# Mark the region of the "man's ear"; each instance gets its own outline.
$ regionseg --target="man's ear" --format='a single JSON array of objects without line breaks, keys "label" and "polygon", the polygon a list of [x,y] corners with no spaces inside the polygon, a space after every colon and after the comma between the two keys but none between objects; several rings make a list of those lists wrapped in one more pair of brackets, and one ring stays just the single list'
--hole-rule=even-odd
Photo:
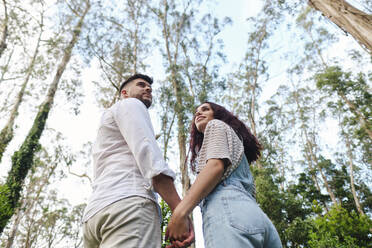
[{"label": "man's ear", "polygon": [[123,88],[121,91],[121,97],[126,98],[130,95],[128,95],[128,90]]}]

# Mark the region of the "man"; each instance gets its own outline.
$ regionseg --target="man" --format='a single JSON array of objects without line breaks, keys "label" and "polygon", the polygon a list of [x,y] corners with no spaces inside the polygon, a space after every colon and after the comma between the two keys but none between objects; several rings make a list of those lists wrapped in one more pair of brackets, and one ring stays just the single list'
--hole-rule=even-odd
[{"label": "man", "polygon": [[[180,201],[173,182],[175,175],[165,162],[156,141],[148,110],[152,102],[152,78],[142,74],[135,74],[122,83],[120,88],[121,100],[105,111],[102,116],[96,141],[93,148],[94,173],[93,192],[85,211],[83,218],[83,227],[84,247],[89,248],[97,247],[104,248],[157,248],[161,246],[160,215],[160,210],[155,192],[159,193],[173,211]],[[185,224],[184,228],[191,231],[186,233],[178,243],[178,247],[187,246],[193,242],[194,234],[191,222]]]}]

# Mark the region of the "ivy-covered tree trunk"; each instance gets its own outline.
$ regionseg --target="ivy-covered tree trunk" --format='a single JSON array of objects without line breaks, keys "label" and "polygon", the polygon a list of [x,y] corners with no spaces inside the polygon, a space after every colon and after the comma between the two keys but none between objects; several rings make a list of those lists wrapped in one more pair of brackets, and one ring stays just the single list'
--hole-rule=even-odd
[{"label": "ivy-covered tree trunk", "polygon": [[[20,202],[20,206],[17,210],[16,217],[13,223],[7,239],[6,248],[10,248],[13,247],[13,244],[24,247],[31,247],[30,240],[33,240],[30,237],[32,231],[26,231],[26,239],[18,238],[18,243],[14,243],[17,236],[21,236],[22,233],[21,229],[22,225],[20,226],[21,222],[25,222],[25,219],[36,221],[33,212],[36,206],[42,199],[42,194],[50,183],[51,178],[55,175],[56,168],[60,164],[51,160],[46,151],[45,154],[45,159],[49,162],[45,162],[38,157],[35,159],[33,167],[38,167],[38,170],[32,170],[32,172],[28,177],[25,193]],[[29,227],[34,229],[34,224]],[[21,239],[25,243],[20,244]],[[56,154],[57,156],[62,154]]]},{"label": "ivy-covered tree trunk", "polygon": [[2,233],[7,223],[14,213],[18,205],[23,186],[23,183],[28,172],[31,168],[35,153],[39,148],[39,140],[45,127],[45,124],[52,106],[53,106],[54,97],[63,73],[71,57],[72,51],[78,40],[80,35],[84,20],[84,19],[90,8],[90,4],[89,0],[85,0],[86,6],[72,32],[72,37],[64,52],[63,58],[58,67],[52,83],[49,88],[45,100],[40,107],[38,114],[34,120],[33,125],[26,138],[19,150],[14,153],[12,157],[12,165],[5,184],[1,185],[2,189],[0,189],[2,196],[0,199],[0,233]]},{"label": "ivy-covered tree trunk", "polygon": [[14,135],[14,126],[15,118],[17,117],[18,113],[19,106],[21,105],[25,91],[27,85],[29,81],[34,70],[35,63],[37,56],[39,52],[41,37],[43,33],[43,14],[41,17],[40,27],[40,31],[34,52],[29,65],[26,71],[27,73],[24,81],[19,92],[18,93],[15,103],[12,110],[8,121],[3,129],[1,130],[0,135],[0,162],[7,146],[12,139]]},{"label": "ivy-covered tree trunk", "polygon": [[310,6],[321,12],[344,31],[350,33],[361,45],[369,50],[369,52],[372,52],[372,15],[366,13],[356,8],[344,0],[308,0]]}]

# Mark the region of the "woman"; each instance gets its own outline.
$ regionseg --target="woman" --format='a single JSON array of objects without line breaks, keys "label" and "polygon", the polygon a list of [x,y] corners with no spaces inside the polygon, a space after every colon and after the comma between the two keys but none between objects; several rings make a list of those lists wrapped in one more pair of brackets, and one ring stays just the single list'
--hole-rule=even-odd
[{"label": "woman", "polygon": [[252,175],[248,165],[259,158],[261,146],[257,140],[240,120],[220,105],[206,101],[198,107],[192,122],[190,147],[192,155],[191,160],[192,169],[197,171],[198,176],[185,197],[175,209],[168,225],[167,234],[175,248],[180,243],[175,240],[182,240],[186,237],[188,232],[183,224],[196,205],[200,202],[203,221],[203,231],[206,248],[268,247],[273,248],[282,247],[278,233],[269,219],[258,206],[255,199],[255,188]]}]

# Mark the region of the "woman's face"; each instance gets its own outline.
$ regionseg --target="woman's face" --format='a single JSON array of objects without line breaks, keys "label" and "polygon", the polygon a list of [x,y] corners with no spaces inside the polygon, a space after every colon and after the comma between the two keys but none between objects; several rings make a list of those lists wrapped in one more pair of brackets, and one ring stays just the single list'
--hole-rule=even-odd
[{"label": "woman's face", "polygon": [[204,103],[198,107],[195,114],[195,118],[194,120],[196,127],[198,131],[204,133],[205,128],[207,124],[210,120],[214,119],[214,113],[209,103]]}]

